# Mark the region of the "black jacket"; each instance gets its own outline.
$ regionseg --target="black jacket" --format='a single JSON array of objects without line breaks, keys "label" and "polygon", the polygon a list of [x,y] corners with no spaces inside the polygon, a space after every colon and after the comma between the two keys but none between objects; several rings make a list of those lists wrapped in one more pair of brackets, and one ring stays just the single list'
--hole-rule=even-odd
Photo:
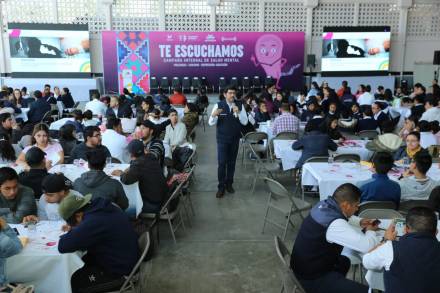
[{"label": "black jacket", "polygon": [[57,98],[57,101],[61,101],[63,104],[65,108],[73,108],[75,103],[70,93],[69,94],[61,95]]},{"label": "black jacket", "polygon": [[[70,159],[69,163],[74,163],[72,162],[76,159],[80,159],[87,160],[86,155],[87,152],[93,150],[95,150],[94,149],[87,146],[85,142],[78,144],[72,149],[72,150],[70,154]],[[101,145],[96,148],[100,148],[106,153],[106,157],[111,157],[110,151],[103,145]]]},{"label": "black jacket", "polygon": [[158,160],[150,153],[135,160],[131,161],[129,169],[121,175],[120,179],[122,183],[129,185],[139,181],[139,187],[143,200],[145,200],[152,204],[164,203],[168,197],[168,186],[161,167]]},{"label": "black jacket", "polygon": [[30,170],[26,172],[26,171],[19,174],[19,183],[23,185],[31,188],[34,192],[35,198],[40,198],[42,194],[42,188],[41,183],[44,178],[48,175],[48,173],[46,169],[30,169]]},{"label": "black jacket", "polygon": [[30,109],[28,113],[28,121],[32,123],[37,123],[41,121],[44,116],[45,113],[51,110],[51,108],[50,104],[46,102],[44,98],[41,98],[34,102],[30,105]]}]

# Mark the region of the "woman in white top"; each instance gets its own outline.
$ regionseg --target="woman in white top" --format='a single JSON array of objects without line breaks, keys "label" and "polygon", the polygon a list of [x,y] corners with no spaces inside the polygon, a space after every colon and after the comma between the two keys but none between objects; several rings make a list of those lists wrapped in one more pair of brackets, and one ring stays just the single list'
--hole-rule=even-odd
[{"label": "woman in white top", "polygon": [[64,153],[61,145],[57,142],[51,142],[49,135],[49,129],[47,125],[43,123],[38,123],[40,124],[35,125],[32,135],[32,141],[30,146],[28,146],[22,151],[17,160],[17,164],[26,164],[25,155],[31,147],[36,146],[42,150],[46,153],[46,168],[49,170],[53,165],[60,164],[64,164]]}]

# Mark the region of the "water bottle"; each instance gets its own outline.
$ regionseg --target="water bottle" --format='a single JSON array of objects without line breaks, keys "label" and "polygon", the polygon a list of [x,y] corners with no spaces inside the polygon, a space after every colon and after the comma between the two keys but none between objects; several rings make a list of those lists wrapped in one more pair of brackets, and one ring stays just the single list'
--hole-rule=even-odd
[{"label": "water bottle", "polygon": [[329,154],[328,160],[328,164],[333,164],[334,162],[334,158],[332,153],[330,156]]}]

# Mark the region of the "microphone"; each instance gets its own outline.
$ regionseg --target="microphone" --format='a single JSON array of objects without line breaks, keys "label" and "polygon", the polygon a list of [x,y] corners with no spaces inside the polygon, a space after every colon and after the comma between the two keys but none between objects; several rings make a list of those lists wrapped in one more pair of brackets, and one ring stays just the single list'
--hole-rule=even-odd
[{"label": "microphone", "polygon": [[[239,113],[235,112],[233,113],[235,118],[238,118],[238,114]],[[232,107],[235,107],[237,105],[234,103],[232,103]]]}]

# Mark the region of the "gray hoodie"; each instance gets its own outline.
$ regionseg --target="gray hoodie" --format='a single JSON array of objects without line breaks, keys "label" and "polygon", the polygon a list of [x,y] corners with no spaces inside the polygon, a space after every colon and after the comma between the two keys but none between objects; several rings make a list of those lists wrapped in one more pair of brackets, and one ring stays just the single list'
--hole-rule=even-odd
[{"label": "gray hoodie", "polygon": [[105,198],[110,200],[116,204],[123,210],[127,209],[129,205],[125,192],[122,185],[119,181],[114,179],[107,175],[104,171],[96,170],[90,170],[90,171],[83,173],[80,178],[76,179],[73,185],[73,189],[79,192],[84,195],[91,193],[92,195],[92,199],[99,198],[97,197]]}]

